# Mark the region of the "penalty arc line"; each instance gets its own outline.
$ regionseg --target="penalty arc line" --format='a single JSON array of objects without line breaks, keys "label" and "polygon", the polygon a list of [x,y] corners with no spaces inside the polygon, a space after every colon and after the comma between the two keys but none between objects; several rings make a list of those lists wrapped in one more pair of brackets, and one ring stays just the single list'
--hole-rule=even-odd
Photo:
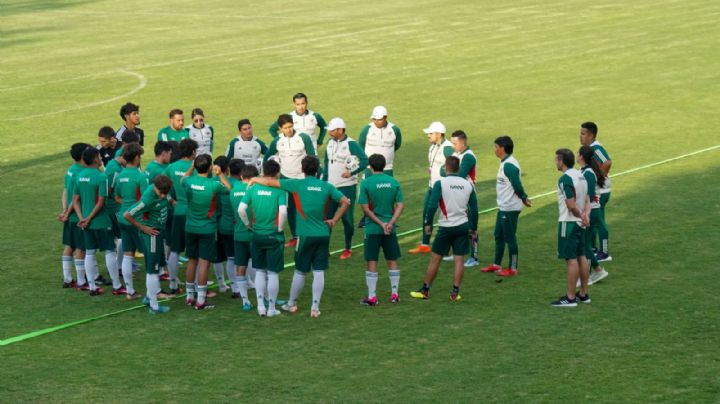
[{"label": "penalty arc line", "polygon": [[[105,318],[146,307],[145,305],[139,305],[89,318],[63,324],[39,330],[13,337],[4,340],[0,340],[0,346],[5,346],[58,331]],[[689,153],[645,165],[623,171],[609,176],[612,178],[633,173],[665,164],[720,148],[720,144]],[[535,199],[556,194],[556,190],[535,195],[530,198]],[[422,228],[413,229],[397,234],[399,237],[419,232]],[[497,207],[481,210],[478,214],[485,214],[497,210]],[[335,250],[329,254],[336,255],[344,250]],[[295,263],[290,263],[283,266],[286,268],[293,267]],[[362,247],[364,244],[358,244],[351,247],[354,249]],[[219,285],[213,285],[211,288],[217,287]],[[184,295],[174,298],[176,299],[184,296]],[[167,298],[165,301],[172,300]]]}]

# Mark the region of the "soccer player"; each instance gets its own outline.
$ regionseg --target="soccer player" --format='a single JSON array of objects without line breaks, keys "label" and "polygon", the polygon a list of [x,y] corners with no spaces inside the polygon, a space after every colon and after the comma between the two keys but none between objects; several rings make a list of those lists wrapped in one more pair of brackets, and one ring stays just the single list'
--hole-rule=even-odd
[{"label": "soccer player", "polygon": [[191,113],[192,124],[185,128],[188,132],[188,136],[198,143],[197,155],[207,154],[212,156],[214,143],[214,130],[212,126],[205,123],[205,114],[201,108],[194,108]]},{"label": "soccer player", "polygon": [[[213,309],[214,305],[206,303],[207,291],[207,273],[210,262],[214,260],[216,253],[217,220],[214,216],[216,212],[216,202],[219,195],[229,193],[231,187],[220,167],[212,165],[211,155],[203,154],[195,158],[195,159],[181,179],[181,184],[185,191],[187,200],[187,220],[185,226],[187,264],[186,281],[187,294],[186,305],[190,306],[194,305],[196,310]],[[207,177],[211,169],[214,175],[219,177],[219,181]],[[197,300],[195,300],[196,284],[196,268],[198,272],[197,281]],[[197,175],[192,175],[195,170]]]},{"label": "soccer player", "polygon": [[253,307],[248,297],[248,290],[249,286],[248,277],[248,272],[251,253],[251,244],[252,234],[241,219],[238,210],[241,202],[247,191],[247,187],[250,180],[258,175],[258,170],[254,164],[244,164],[243,160],[237,159],[232,159],[229,164],[229,168],[231,176],[235,180],[229,196],[234,219],[234,230],[233,234],[234,244],[234,262],[236,273],[236,287],[243,302],[243,311],[250,311]]},{"label": "soccer player", "polygon": [[[239,298],[240,296],[237,286],[235,265],[233,261],[234,259],[234,222],[235,216],[230,201],[230,194],[221,193],[217,199],[216,215],[217,221],[217,250],[215,258],[212,262],[214,271],[218,282],[220,292],[225,293],[228,289],[225,278],[225,271],[227,275],[231,283],[232,293],[232,298]],[[225,176],[232,189],[238,180],[229,176],[229,164],[230,160],[225,156],[221,155],[214,160],[214,164],[219,167]],[[214,179],[219,180],[215,176]]]},{"label": "soccer player", "polygon": [[117,131],[115,136],[117,140],[122,140],[122,136],[125,131],[128,130],[134,131],[138,136],[140,146],[144,145],[144,131],[139,127],[140,121],[139,106],[129,102],[121,106],[119,114],[124,123]]},{"label": "soccer player", "polygon": [[[72,202],[76,175],[85,167],[82,159],[82,155],[85,149],[93,147],[89,144],[85,143],[74,143],[70,149],[70,154],[74,162],[67,170],[64,179],[64,183],[63,194],[61,200],[63,210],[58,216],[58,220],[63,223],[63,252],[62,256],[63,288],[87,287],[84,264],[85,250],[83,239],[83,233],[77,225],[79,219],[74,211]],[[73,257],[77,276],[77,282],[73,280],[72,273]]]},{"label": "soccer player", "polygon": [[598,190],[600,207],[599,221],[595,231],[592,235],[592,244],[595,245],[596,235],[600,240],[600,245],[597,252],[597,258],[599,262],[612,261],[612,257],[609,254],[608,246],[609,232],[605,217],[605,208],[610,199],[611,193],[611,183],[609,175],[612,165],[612,161],[606,150],[597,140],[598,126],[592,122],[586,122],[581,124],[580,135],[580,143],[584,146],[591,146],[595,153],[594,157],[598,163],[605,178],[604,186]]},{"label": "soccer player", "polygon": [[[558,182],[558,202],[559,212],[558,235],[558,258],[566,260],[567,278],[567,294],[550,304],[556,307],[576,307],[578,300],[583,303],[590,303],[587,286],[589,271],[588,264],[585,254],[585,242],[586,232],[583,227],[589,226],[590,203],[587,190],[587,183],[582,173],[574,168],[575,160],[573,152],[568,149],[558,149],[555,154],[555,161],[557,169],[563,173]],[[581,282],[580,293],[576,294],[576,283],[579,275]]]},{"label": "soccer player", "polygon": [[400,272],[397,261],[401,254],[396,232],[395,224],[399,218],[404,208],[403,195],[398,181],[385,172],[385,157],[381,154],[372,154],[369,158],[372,175],[365,178],[360,187],[359,203],[369,221],[365,227],[364,254],[367,262],[366,281],[368,289],[368,295],[361,303],[370,306],[374,306],[378,304],[376,289],[378,278],[378,272],[377,268],[380,249],[382,248],[388,267],[388,271],[391,287],[390,303],[399,303],[399,289]]},{"label": "soccer player", "polygon": [[[350,200],[333,186],[327,182],[316,179],[319,168],[319,160],[314,156],[306,156],[302,161],[303,179],[276,179],[271,177],[255,178],[251,182],[284,190],[292,194],[292,198],[298,202],[298,210],[300,217],[298,224],[298,230],[299,242],[295,251],[295,269],[288,302],[282,306],[283,310],[296,313],[298,309],[296,302],[304,286],[306,274],[312,270],[313,274],[311,317],[315,318],[320,316],[320,302],[324,288],[325,279],[324,274],[328,267],[330,231],[350,206]],[[332,218],[327,218],[325,208],[331,200],[340,203],[339,207]],[[256,290],[261,290],[258,285],[256,280]]]},{"label": "soccer player", "polygon": [[238,123],[239,136],[231,140],[225,153],[229,159],[242,159],[246,165],[254,165],[259,170],[261,169],[262,157],[267,153],[268,149],[264,142],[254,135],[252,125],[249,119],[241,119]]},{"label": "soccer player", "polygon": [[[452,156],[454,150],[451,142],[445,139],[446,128],[442,123],[437,121],[432,123],[429,127],[423,130],[427,135],[430,146],[428,156],[428,161],[429,165],[428,172],[430,176],[429,183],[429,187],[426,193],[423,204],[423,220],[427,215],[430,199],[434,185],[441,177],[441,169],[445,164],[446,158]],[[422,253],[427,254],[431,252],[430,243],[430,239],[432,231],[432,223],[429,232],[423,231],[422,242],[416,248],[409,250],[409,253],[414,254]]]},{"label": "soccer player", "polygon": [[118,212],[118,219],[122,242],[123,257],[121,265],[122,273],[126,287],[128,300],[135,300],[141,296],[135,291],[133,283],[133,264],[136,251],[143,252],[143,243],[137,228],[124,218],[124,213],[138,202],[149,185],[148,178],[140,169],[141,157],[144,152],[143,148],[138,144],[129,144],[124,149],[123,158],[126,162],[125,168],[114,177],[113,190],[116,200],[120,205]]},{"label": "soccer player", "polygon": [[[347,136],[345,122],[340,118],[333,118],[327,127],[328,132],[331,138],[327,143],[325,157],[323,179],[331,184],[350,200],[350,207],[342,217],[344,233],[344,249],[340,256],[341,261],[350,258],[352,254],[352,239],[354,232],[354,220],[353,213],[357,190],[357,174],[363,171],[367,167],[368,159],[361,147],[355,140]],[[333,216],[338,207],[338,203],[331,201],[328,211],[328,216]]]},{"label": "soccer player", "polygon": [[[315,156],[316,152],[311,139],[306,133],[298,132],[294,129],[292,116],[287,114],[278,116],[277,125],[283,134],[273,140],[267,152],[264,156],[264,163],[273,156],[279,161],[280,167],[280,173],[282,178],[302,179],[304,176],[301,165],[301,162],[306,155]],[[295,201],[291,197],[288,203],[288,214],[287,216],[293,238],[284,245],[288,248],[294,248],[297,244]]]},{"label": "soccer player", "polygon": [[475,237],[477,228],[478,218],[477,199],[473,184],[466,179],[458,175],[461,160],[454,156],[448,156],[445,165],[447,176],[440,179],[434,184],[424,222],[425,233],[430,233],[436,211],[439,207],[441,212],[438,222],[439,229],[432,246],[432,253],[423,285],[417,292],[410,292],[413,298],[425,299],[429,298],[429,290],[437,274],[442,257],[446,256],[452,247],[454,259],[454,271],[453,284],[450,296],[451,301],[461,301],[460,288],[464,273],[464,255],[469,252],[469,236]]},{"label": "soccer player", "polygon": [[169,125],[159,130],[157,137],[157,141],[174,141],[179,142],[189,137],[188,129],[183,127],[184,123],[184,112],[180,109],[172,109],[169,113]]},{"label": "soccer player", "polygon": [[[258,315],[262,317],[273,317],[281,314],[276,308],[276,303],[279,292],[279,274],[284,268],[283,228],[287,213],[287,194],[277,189],[261,185],[256,185],[246,190],[238,208],[238,215],[247,228],[252,232],[251,253],[253,265],[256,269],[255,285],[256,289]],[[263,178],[277,179],[282,168],[275,160],[268,160],[263,165]],[[266,308],[265,299],[269,302]]]},{"label": "soccer player", "polygon": [[[494,263],[480,270],[485,273],[494,273],[498,276],[508,277],[517,276],[518,260],[518,247],[516,234],[519,216],[523,206],[531,207],[532,203],[525,192],[521,180],[521,171],[519,163],[513,155],[514,147],[513,140],[508,136],[500,136],[494,140],[494,155],[500,159],[500,163],[496,178],[496,198],[498,209],[494,231],[495,245]],[[507,243],[509,257],[508,268],[502,269],[501,265]]]},{"label": "soccer player", "polygon": [[164,252],[162,248],[163,243],[165,223],[167,216],[169,201],[168,194],[173,184],[169,177],[162,175],[157,175],[153,180],[153,186],[146,189],[139,200],[123,213],[123,219],[137,229],[143,244],[145,264],[147,293],[143,303],[148,304],[150,313],[165,313],[171,310],[168,306],[160,306],[157,301],[160,290],[159,270],[164,260]]},{"label": "soccer player", "polygon": [[155,159],[145,166],[145,174],[148,178],[149,182],[152,182],[157,175],[164,174],[171,158],[173,147],[169,142],[159,141],[155,143],[154,149]]},{"label": "soccer player", "polygon": [[596,256],[592,251],[592,242],[591,237],[594,232],[594,228],[600,225],[600,207],[598,190],[602,188],[605,184],[605,177],[596,159],[594,158],[595,152],[590,146],[581,146],[578,152],[577,161],[582,168],[581,171],[586,180],[588,188],[588,195],[591,207],[590,216],[590,226],[587,230],[586,245],[586,257],[590,262],[591,271],[589,276],[588,285],[592,285],[601,281],[609,275],[607,271],[600,266]]},{"label": "soccer player", "polygon": [[85,267],[91,297],[103,294],[103,289],[96,286],[96,278],[99,274],[95,255],[97,250],[104,252],[106,265],[112,279],[113,289],[113,294],[122,294],[126,292],[119,280],[117,261],[114,250],[113,236],[111,228],[111,223],[108,212],[104,208],[105,201],[108,196],[108,180],[104,173],[100,171],[101,160],[99,150],[90,148],[83,151],[82,157],[86,167],[77,174],[73,191],[73,207],[78,218],[78,225],[83,231],[83,240],[85,248]]},{"label": "soccer player", "polygon": [[187,201],[185,189],[181,184],[181,180],[192,164],[196,154],[197,144],[194,140],[188,138],[181,141],[179,147],[180,159],[168,166],[165,173],[173,182],[173,186],[171,192],[172,204],[174,208],[172,217],[171,232],[169,236],[170,253],[168,259],[168,267],[170,275],[170,288],[169,295],[173,296],[181,293],[178,276],[179,272],[179,254],[185,250],[185,235],[187,208]]},{"label": "soccer player", "polygon": [[108,126],[103,126],[98,133],[98,140],[99,144],[97,147],[100,153],[102,165],[105,166],[114,158],[120,146],[120,139],[116,138],[114,129]]},{"label": "soccer player", "polygon": [[[288,114],[292,117],[293,127],[296,132],[307,134],[311,139],[314,152],[313,155],[317,154],[317,147],[322,144],[326,131],[326,123],[324,119],[319,113],[309,110],[307,96],[302,93],[298,93],[293,96],[293,102],[294,110]],[[277,138],[283,134],[280,122],[275,121],[269,128],[269,132],[273,138]]]}]

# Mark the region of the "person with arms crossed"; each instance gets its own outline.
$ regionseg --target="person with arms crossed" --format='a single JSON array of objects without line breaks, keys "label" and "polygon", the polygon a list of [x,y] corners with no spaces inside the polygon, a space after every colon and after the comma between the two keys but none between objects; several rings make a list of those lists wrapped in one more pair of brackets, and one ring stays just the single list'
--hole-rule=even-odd
[{"label": "person with arms crossed", "polygon": [[254,164],[246,165],[242,159],[232,159],[229,164],[230,175],[235,179],[234,184],[229,196],[234,219],[234,230],[233,234],[234,246],[234,262],[236,273],[236,277],[237,289],[242,300],[243,304],[243,311],[247,312],[252,310],[253,306],[248,297],[248,290],[250,285],[248,281],[248,277],[254,278],[254,270],[252,274],[247,271],[250,269],[251,245],[252,234],[239,216],[238,210],[241,202],[247,191],[248,184],[250,180],[258,175],[258,170]]},{"label": "person with arms crossed", "polygon": [[581,124],[580,135],[580,143],[591,147],[595,153],[594,157],[598,163],[605,178],[604,185],[598,191],[600,207],[600,213],[597,226],[595,226],[595,230],[591,236],[592,244],[594,247],[596,238],[599,238],[600,244],[596,254],[598,262],[612,261],[612,256],[609,255],[609,250],[608,246],[609,234],[608,226],[605,217],[605,208],[611,197],[611,183],[609,175],[612,165],[612,161],[604,146],[597,141],[598,126],[593,122],[585,122]]},{"label": "person with arms crossed", "polygon": [[[312,142],[314,153],[316,156],[318,146],[322,145],[325,134],[326,123],[324,119],[319,113],[309,110],[307,96],[302,93],[298,93],[293,96],[293,104],[294,110],[289,113],[292,119],[294,130],[299,133],[304,133],[308,135]],[[277,121],[272,124],[268,130],[271,136],[275,139],[282,135],[283,133],[280,123]]]},{"label": "person with arms crossed", "polygon": [[[217,250],[215,258],[212,262],[213,268],[219,285],[218,289],[220,293],[225,293],[228,289],[225,278],[226,272],[232,292],[232,298],[236,299],[240,297],[236,279],[236,271],[234,261],[234,241],[233,237],[235,216],[230,203],[230,194],[221,193],[217,199],[216,215],[217,221]],[[226,156],[222,155],[215,158],[213,163],[218,166],[225,176],[232,189],[238,180],[236,178],[229,176],[229,160]],[[218,176],[213,178],[218,181]]]},{"label": "person with arms crossed", "polygon": [[142,147],[144,144],[144,131],[139,127],[140,121],[139,106],[129,102],[121,106],[119,114],[124,123],[117,131],[115,136],[117,140],[121,141],[123,133],[128,130],[134,131],[139,136],[139,143]]},{"label": "person with arms crossed", "polygon": [[[587,183],[588,189],[588,195],[591,207],[589,219],[591,224],[587,230],[586,245],[586,257],[590,262],[591,271],[589,276],[588,285],[592,285],[601,281],[609,275],[607,271],[600,266],[596,256],[592,250],[592,235],[596,232],[595,227],[600,226],[600,217],[601,211],[598,190],[603,188],[605,184],[605,177],[595,156],[595,151],[589,146],[581,146],[578,152],[577,161],[581,167],[581,171]],[[578,287],[580,286],[578,281]]]},{"label": "person with arms crossed", "polygon": [[99,129],[98,136],[98,143],[97,149],[99,150],[101,158],[102,166],[107,167],[107,165],[116,155],[121,146],[121,139],[116,138],[114,129],[109,126],[104,126]]}]

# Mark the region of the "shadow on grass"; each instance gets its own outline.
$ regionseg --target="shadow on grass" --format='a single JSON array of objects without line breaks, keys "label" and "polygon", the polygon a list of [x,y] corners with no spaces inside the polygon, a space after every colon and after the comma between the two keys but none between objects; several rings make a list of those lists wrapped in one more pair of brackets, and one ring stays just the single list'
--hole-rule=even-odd
[{"label": "shadow on grass", "polygon": [[73,7],[96,2],[96,0],[79,0],[51,1],[47,0],[43,1],[25,0],[27,1],[5,2],[0,8],[0,16],[8,16],[59,10]]}]

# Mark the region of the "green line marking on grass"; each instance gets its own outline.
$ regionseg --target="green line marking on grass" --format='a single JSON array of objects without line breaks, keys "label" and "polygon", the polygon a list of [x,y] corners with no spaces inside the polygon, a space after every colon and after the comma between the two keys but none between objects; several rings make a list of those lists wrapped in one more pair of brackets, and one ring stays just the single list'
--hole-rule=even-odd
[{"label": "green line marking on grass", "polygon": [[[146,307],[145,305],[139,305],[89,318],[59,325],[31,332],[2,340],[0,340],[0,346],[5,346],[51,333],[72,327],[92,322],[98,320]],[[630,169],[611,175],[612,178],[633,173],[665,164],[720,148],[720,144],[678,156]],[[423,228],[415,228],[398,234],[399,237],[419,232]],[[530,197],[536,199],[556,194],[556,191],[550,191]],[[497,210],[497,206],[479,212],[479,214],[485,214]],[[330,252],[331,255],[336,255],[344,250],[341,249]],[[364,244],[357,244],[352,246],[353,249],[361,248]],[[284,266],[286,268],[293,267],[295,263],[289,263]],[[181,295],[174,298],[175,299],[184,297],[186,295]],[[219,285],[213,285],[209,288],[215,288]],[[162,301],[168,301],[173,299],[166,299]]]}]

